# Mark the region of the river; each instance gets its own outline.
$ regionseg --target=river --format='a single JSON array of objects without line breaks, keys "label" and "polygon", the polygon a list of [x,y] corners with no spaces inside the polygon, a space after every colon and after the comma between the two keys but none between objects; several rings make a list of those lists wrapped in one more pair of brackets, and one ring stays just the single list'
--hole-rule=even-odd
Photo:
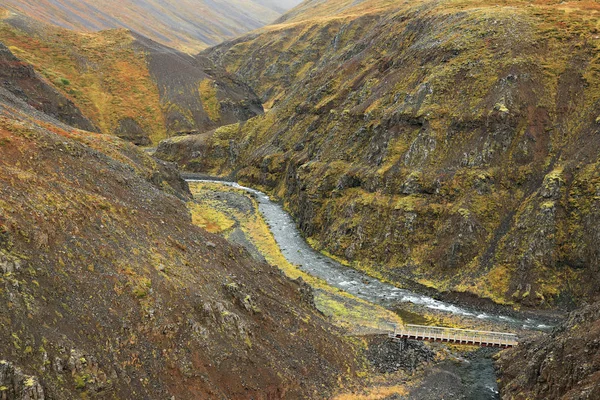
[{"label": "river", "polygon": [[[279,203],[273,201],[263,192],[228,181],[211,179],[185,179],[189,182],[200,182],[220,184],[243,190],[251,194],[258,202],[259,210],[270,229],[283,254],[289,262],[296,265],[302,270],[325,281],[330,285],[336,287],[363,299],[383,306],[397,313],[403,303],[411,303],[434,312],[451,314],[496,326],[500,325],[517,330],[548,330],[553,327],[528,318],[521,319],[510,316],[475,311],[468,307],[452,304],[380,281],[360,271],[347,267],[315,250],[304,240],[292,218]],[[424,379],[421,389],[408,399],[420,399],[431,398],[420,391],[431,391],[435,399],[440,393],[435,387],[443,386],[444,377],[450,376],[459,377],[460,384],[455,382],[456,387],[452,388],[452,384],[447,384],[445,389],[441,389],[443,393],[456,391],[456,398],[475,400],[499,400],[499,395],[495,372],[491,355],[484,352],[474,352],[472,359],[459,362],[446,362],[441,364],[435,373]]]},{"label": "river", "polygon": [[254,195],[259,205],[259,210],[270,228],[275,239],[283,254],[290,263],[298,265],[300,269],[316,277],[323,279],[329,284],[368,301],[381,305],[389,309],[394,309],[396,304],[410,302],[438,312],[449,313],[469,318],[474,318],[510,326],[516,329],[533,330],[549,330],[550,326],[531,319],[519,319],[509,316],[478,312],[465,307],[448,303],[405,289],[398,288],[393,285],[380,281],[360,271],[342,265],[336,261],[316,251],[304,240],[291,216],[276,202],[271,200],[268,195],[255,189],[242,186],[235,182],[207,179],[187,179],[188,182],[203,182],[220,184],[243,190]]}]

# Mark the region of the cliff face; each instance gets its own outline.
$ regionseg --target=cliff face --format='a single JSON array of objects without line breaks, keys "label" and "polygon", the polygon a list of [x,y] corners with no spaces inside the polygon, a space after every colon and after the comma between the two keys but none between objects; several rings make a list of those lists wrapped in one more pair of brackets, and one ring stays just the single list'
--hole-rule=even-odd
[{"label": "cliff face", "polygon": [[[244,398],[265,399],[324,397],[354,370],[354,350],[313,307],[304,287],[285,278],[275,267],[256,262],[244,250],[193,225],[184,201],[191,200],[187,187],[168,165],[156,162],[133,145],[111,136],[77,130],[34,108],[40,92],[17,91],[11,82],[1,81],[0,90],[0,294],[0,399],[73,399],[86,397],[166,399]],[[32,73],[18,82],[25,88],[44,88],[41,77]],[[66,121],[78,120],[82,114],[74,108],[64,108],[59,117]],[[67,99],[53,92],[48,101],[69,104]],[[4,49],[2,58],[12,60],[12,56]]]},{"label": "cliff face", "polygon": [[596,303],[571,314],[566,322],[550,335],[538,340],[529,340],[510,350],[502,353],[497,363],[500,373],[500,386],[503,399],[593,399],[600,398],[600,303]]},{"label": "cliff face", "polygon": [[588,2],[537,2],[419,1],[408,4],[371,0],[356,3],[334,0],[306,3],[276,24],[202,54],[252,86],[270,110],[267,115],[199,137],[167,141],[158,148],[161,156],[194,170],[224,174],[235,173],[241,181],[263,187],[282,198],[302,229],[317,246],[395,282],[407,277],[444,290],[468,291],[500,302],[539,307],[571,307],[580,300],[598,297],[600,228],[593,222],[600,217],[598,148],[600,128],[599,34],[596,26],[597,4]]},{"label": "cliff face", "polygon": [[115,135],[139,145],[150,145],[170,136],[189,133],[199,133],[256,116],[263,113],[261,102],[252,90],[206,60],[199,60],[124,29],[90,33],[80,33],[46,25],[20,15],[6,13],[0,17],[0,41],[21,59],[33,65],[36,72],[80,110],[99,132]]}]

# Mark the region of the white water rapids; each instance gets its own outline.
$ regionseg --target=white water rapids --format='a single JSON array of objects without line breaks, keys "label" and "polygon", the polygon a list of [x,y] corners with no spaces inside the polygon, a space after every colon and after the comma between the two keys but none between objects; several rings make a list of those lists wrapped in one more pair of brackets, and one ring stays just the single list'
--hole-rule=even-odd
[{"label": "white water rapids", "polygon": [[254,195],[259,205],[259,210],[271,229],[273,235],[283,254],[289,262],[296,265],[302,270],[314,276],[321,278],[331,285],[366,300],[389,308],[398,303],[409,302],[437,311],[508,324],[516,328],[531,330],[546,330],[552,327],[530,319],[520,320],[512,317],[473,311],[469,309],[434,299],[428,296],[409,291],[378,280],[364,273],[342,265],[336,261],[314,250],[304,239],[298,230],[291,216],[277,203],[271,200],[269,196],[257,190],[242,186],[234,182],[205,179],[187,179],[188,182],[200,182],[221,184],[246,191]]}]

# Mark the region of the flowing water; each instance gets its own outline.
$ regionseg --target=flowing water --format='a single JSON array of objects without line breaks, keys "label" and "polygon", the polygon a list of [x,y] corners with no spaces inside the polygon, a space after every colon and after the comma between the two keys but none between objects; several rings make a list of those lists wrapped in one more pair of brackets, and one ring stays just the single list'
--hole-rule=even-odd
[{"label": "flowing water", "polygon": [[242,186],[234,182],[205,179],[188,179],[188,182],[203,182],[220,184],[243,190],[253,194],[259,203],[259,210],[270,228],[283,254],[290,263],[298,265],[300,269],[312,275],[322,279],[332,286],[339,288],[358,297],[391,309],[399,303],[410,302],[438,312],[442,312],[499,323],[519,329],[526,329],[543,330],[551,327],[530,319],[520,320],[512,317],[479,312],[445,302],[382,282],[364,273],[342,265],[336,261],[314,250],[302,237],[290,215],[283,209],[281,205],[271,200],[269,196],[257,190]]},{"label": "flowing water", "polygon": [[[243,190],[254,195],[258,202],[259,208],[283,254],[289,262],[296,265],[302,270],[325,281],[332,286],[339,288],[358,297],[399,312],[401,303],[409,302],[439,313],[447,313],[509,326],[514,329],[537,330],[546,330],[552,327],[530,319],[519,319],[507,316],[480,312],[445,302],[382,282],[364,273],[345,266],[311,248],[301,235],[290,215],[277,203],[271,200],[269,196],[257,190],[232,182],[209,179],[187,179],[188,182],[199,182],[216,183]],[[457,398],[473,400],[499,400],[499,395],[493,363],[490,355],[475,354],[474,358],[457,364],[451,363],[446,367],[452,369],[446,373],[459,378]],[[434,375],[431,384],[433,398],[439,398],[439,386],[444,379]],[[417,390],[415,394],[418,399],[431,398]]]}]

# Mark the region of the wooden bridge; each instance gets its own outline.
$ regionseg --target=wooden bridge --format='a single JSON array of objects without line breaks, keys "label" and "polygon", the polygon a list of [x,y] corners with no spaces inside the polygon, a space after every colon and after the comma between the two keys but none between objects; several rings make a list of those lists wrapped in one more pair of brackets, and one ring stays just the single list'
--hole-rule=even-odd
[{"label": "wooden bridge", "polygon": [[395,327],[394,332],[389,334],[390,337],[396,339],[406,339],[435,342],[469,345],[473,345],[487,347],[508,348],[516,346],[518,343],[517,335],[510,333],[492,332],[461,329],[430,326],[412,325],[408,324],[401,327]]}]

